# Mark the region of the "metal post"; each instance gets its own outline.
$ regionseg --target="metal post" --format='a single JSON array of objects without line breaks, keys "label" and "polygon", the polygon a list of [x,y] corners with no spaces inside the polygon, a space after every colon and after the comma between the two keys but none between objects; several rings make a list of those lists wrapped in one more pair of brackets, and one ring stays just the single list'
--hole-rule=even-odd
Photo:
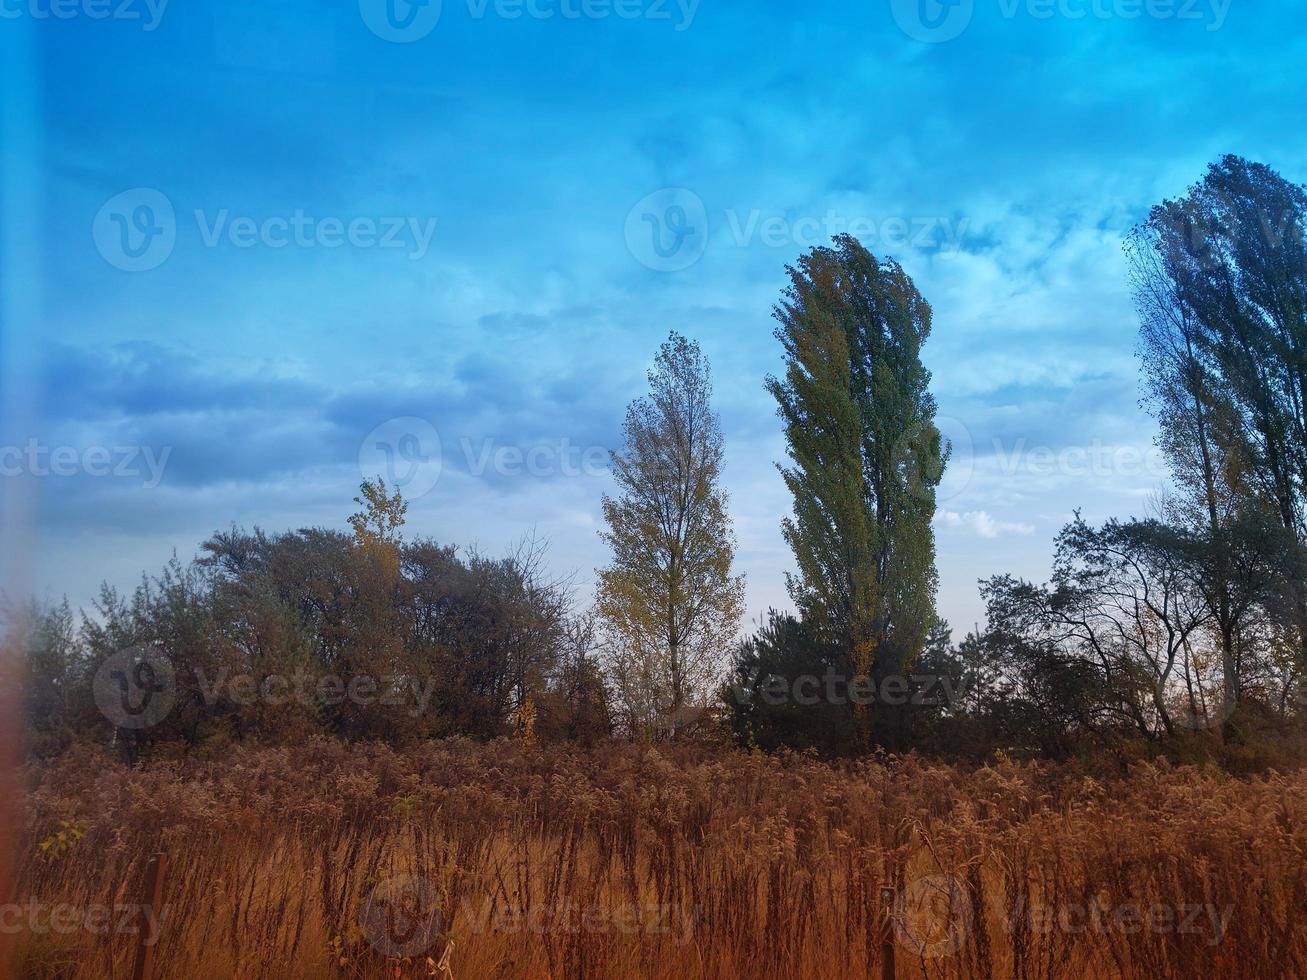
[{"label": "metal post", "polygon": [[158,924],[163,921],[163,888],[168,858],[166,853],[159,852],[152,855],[147,864],[138,917],[137,945],[132,980],[150,980],[156,936],[151,937],[151,923]]}]

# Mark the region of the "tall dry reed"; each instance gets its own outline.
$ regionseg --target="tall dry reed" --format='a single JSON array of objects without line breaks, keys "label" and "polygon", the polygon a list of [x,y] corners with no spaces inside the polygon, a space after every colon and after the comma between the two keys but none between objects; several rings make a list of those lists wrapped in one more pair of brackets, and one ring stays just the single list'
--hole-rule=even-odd
[{"label": "tall dry reed", "polygon": [[1127,779],[1105,781],[1052,765],[1007,763],[968,771],[903,757],[831,765],[812,757],[619,746],[588,752],[453,740],[400,749],[322,741],[294,748],[235,747],[212,759],[157,760],[133,769],[84,750],[31,774],[17,895],[0,926],[17,934],[19,975],[46,978],[124,977],[130,967],[142,870],[151,852],[167,852],[170,864],[156,952],[160,978],[494,977],[876,977],[891,950],[901,977],[1307,976],[1307,777],[1296,774],[1237,779],[1212,771],[1141,763]]}]

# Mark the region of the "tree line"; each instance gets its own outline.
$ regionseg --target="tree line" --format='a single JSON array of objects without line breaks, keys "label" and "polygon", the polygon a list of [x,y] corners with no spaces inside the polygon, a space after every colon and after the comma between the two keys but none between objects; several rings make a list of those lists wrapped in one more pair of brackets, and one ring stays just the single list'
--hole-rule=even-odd
[{"label": "tree line", "polygon": [[[1041,584],[1002,574],[981,582],[988,625],[955,645],[928,603],[928,578],[915,579],[911,642],[918,677],[948,679],[948,697],[923,703],[878,704],[882,728],[876,743],[981,758],[996,751],[1063,758],[1085,752],[1218,757],[1235,764],[1255,764],[1301,733],[1307,659],[1307,389],[1307,191],[1265,166],[1231,155],[1219,160],[1183,197],[1158,204],[1124,242],[1140,323],[1141,400],[1159,424],[1158,442],[1173,476],[1143,513],[1093,527],[1078,514],[1056,537],[1052,578]],[[792,698],[764,697],[771,677],[860,670],[856,632],[822,643],[821,632],[833,617],[814,615],[796,589],[797,616],[774,614],[736,660],[731,713],[737,735],[766,746],[809,745],[842,752],[862,742],[856,712],[827,702],[797,706]],[[902,486],[932,488],[934,451],[912,459]],[[809,542],[836,526],[819,506],[806,532],[787,525],[787,536]],[[795,458],[830,461],[829,448],[809,450],[810,433],[788,431]],[[860,500],[880,500],[872,475],[876,452],[864,450]],[[897,416],[894,432],[913,446],[934,437]],[[823,425],[829,445],[849,445],[834,425]],[[874,667],[900,669],[892,646]],[[922,535],[913,554],[925,562],[929,539]],[[797,500],[811,487],[787,476]],[[808,560],[829,567],[829,550]],[[858,567],[846,547],[842,569]],[[810,370],[797,383],[812,386]],[[894,396],[911,390],[900,381]]]},{"label": "tree line", "polygon": [[[955,644],[936,610],[935,495],[949,460],[921,352],[932,331],[932,310],[902,267],[844,234],[798,258],[774,312],[784,365],[764,385],[775,401],[788,452],[780,471],[794,504],[781,529],[795,561],[787,583],[794,611],[770,613],[741,641],[745,579],[734,570],[736,544],[722,474],[725,447],[707,360],[695,341],[673,332],[652,363],[647,394],[629,405],[602,508],[607,552],[592,602],[577,603],[572,581],[548,575],[544,545],[531,539],[502,559],[401,535],[407,505],[382,479],[364,481],[348,532],[316,527],[277,535],[233,529],[210,538],[193,563],[174,562],[126,596],[106,586],[89,616],[61,607],[9,609],[10,637],[26,667],[29,750],[50,755],[81,739],[109,740],[131,755],[158,744],[212,745],[247,736],[279,741],[317,732],[389,740],[456,735],[592,741],[609,738],[715,738],[764,749],[791,747],[850,754],[880,747],[976,758],[1001,753],[1065,757],[1084,752],[1206,752],[1240,759],[1299,729],[1307,645],[1307,192],[1263,165],[1228,155],[1178,200],[1160,202],[1124,243],[1139,315],[1142,400],[1156,419],[1173,479],[1143,513],[1093,526],[1078,516],[1058,534],[1049,583],[998,575],[981,583],[988,624]],[[169,672],[169,711],[149,727],[113,725],[100,700],[140,696],[142,676]],[[368,696],[268,696],[269,678],[373,678]],[[220,689],[235,676],[248,697]]]}]

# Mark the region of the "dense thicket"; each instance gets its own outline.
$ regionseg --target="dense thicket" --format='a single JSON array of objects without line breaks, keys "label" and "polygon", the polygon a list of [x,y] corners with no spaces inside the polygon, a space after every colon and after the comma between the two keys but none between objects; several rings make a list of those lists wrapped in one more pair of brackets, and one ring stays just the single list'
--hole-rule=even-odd
[{"label": "dense thicket", "polygon": [[[128,755],[158,743],[200,744],[252,736],[267,740],[295,740],[317,733],[396,740],[457,734],[491,737],[516,731],[529,714],[535,734],[591,740],[609,731],[604,688],[590,654],[585,622],[571,617],[568,585],[545,577],[543,548],[529,542],[508,557],[495,559],[422,540],[402,544],[317,528],[276,535],[235,530],[214,535],[193,563],[173,562],[126,597],[106,586],[92,615],[76,618],[68,606],[24,611],[30,748],[41,755],[58,751],[79,737],[120,746]],[[96,700],[105,694],[105,663],[131,649],[155,650],[169,665],[176,701],[157,723],[143,728],[115,727]],[[129,678],[129,697],[137,696],[138,678]]]}]

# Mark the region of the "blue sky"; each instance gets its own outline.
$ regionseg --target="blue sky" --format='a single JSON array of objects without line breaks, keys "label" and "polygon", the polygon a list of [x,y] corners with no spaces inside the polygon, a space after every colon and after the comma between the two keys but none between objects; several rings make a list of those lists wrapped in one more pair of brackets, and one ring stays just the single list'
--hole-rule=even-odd
[{"label": "blue sky", "polygon": [[790,504],[773,464],[784,457],[778,422],[761,381],[782,366],[770,316],[789,262],[836,231],[851,230],[905,266],[936,311],[926,358],[955,457],[936,521],[943,612],[959,633],[983,616],[975,580],[998,572],[1045,576],[1054,534],[1078,506],[1092,519],[1143,512],[1167,478],[1151,449],[1152,425],[1138,408],[1135,326],[1120,241],[1151,203],[1182,192],[1220,153],[1237,152],[1307,180],[1300,6],[1268,0],[878,0],[802,5],[730,0],[448,0],[410,8],[406,0],[214,2],[0,0],[0,80],[5,87],[4,370],[6,499],[9,575],[40,595],[85,605],[102,579],[124,587],[231,523],[275,529],[344,524],[362,469],[392,461],[411,481],[410,531],[499,553],[532,531],[551,540],[552,565],[586,596],[603,552],[597,533],[603,449],[620,444],[620,419],[660,341],[673,328],[698,339],[713,363],[750,617],[787,602],[782,577],[791,564],[777,525]]}]

